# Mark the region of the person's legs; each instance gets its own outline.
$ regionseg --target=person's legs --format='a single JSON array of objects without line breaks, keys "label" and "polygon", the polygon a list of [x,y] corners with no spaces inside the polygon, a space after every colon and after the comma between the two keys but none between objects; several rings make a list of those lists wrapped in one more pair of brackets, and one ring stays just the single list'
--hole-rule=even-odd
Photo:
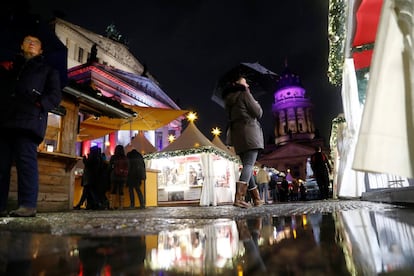
[{"label": "person's legs", "polygon": [[325,195],[323,194],[325,194],[325,190],[323,182],[323,177],[322,177],[318,175],[319,176],[315,176],[316,181],[319,189],[319,199],[324,199]]},{"label": "person's legs", "polygon": [[38,191],[39,187],[37,153],[37,149],[38,145],[30,139],[25,137],[17,138],[14,156],[16,161],[16,165],[18,181],[18,203],[19,207],[37,208],[37,203]]},{"label": "person's legs", "polygon": [[253,175],[254,164],[255,164],[258,154],[258,150],[250,150],[240,155],[242,162],[243,167],[242,170],[240,177],[240,181],[244,181],[248,183],[248,191],[250,195],[253,200],[254,206],[259,206],[263,204],[263,202],[260,198],[259,192],[254,178]]},{"label": "person's legs", "polygon": [[135,187],[131,185],[128,186],[128,187],[130,199],[130,208],[134,208],[135,206],[135,198],[134,191]]},{"label": "person's legs", "polygon": [[119,209],[123,209],[124,201],[124,195],[123,191],[124,183],[123,181],[120,181],[118,185],[119,204]]},{"label": "person's legs", "polygon": [[118,191],[118,187],[119,183],[117,181],[113,181],[112,179],[112,189],[110,193],[109,205],[109,209],[115,209],[116,203],[115,205],[115,201],[117,196]]},{"label": "person's legs", "polygon": [[4,216],[8,215],[6,210],[7,208],[8,197],[10,184],[10,175],[12,163],[12,157],[13,145],[10,140],[6,139],[0,139],[0,142],[3,147],[2,151],[2,155],[0,159],[0,215]]},{"label": "person's legs", "polygon": [[263,191],[264,197],[262,198],[265,202],[266,203],[270,202],[269,201],[269,190],[268,185],[266,182],[264,185]]},{"label": "person's legs", "polygon": [[146,205],[144,196],[140,188],[140,186],[139,184],[136,188],[137,193],[139,200],[140,204],[140,208],[143,209],[145,208],[145,204]]},{"label": "person's legs", "polygon": [[19,136],[15,138],[13,151],[14,159],[16,163],[18,198],[18,209],[11,211],[8,215],[15,217],[34,217],[36,213],[39,186],[37,156],[37,150],[38,144],[26,137]]},{"label": "person's legs", "polygon": [[87,186],[83,186],[82,191],[81,197],[77,205],[73,207],[75,208],[73,209],[80,210],[81,207],[84,203],[87,198],[88,191],[87,190]]},{"label": "person's legs", "polygon": [[264,197],[264,193],[263,195],[264,189],[264,185],[263,183],[259,183],[257,184],[260,196],[260,197],[263,201]]},{"label": "person's legs", "polygon": [[322,198],[327,199],[329,198],[329,178],[327,177],[325,177],[323,183],[324,192],[323,195],[324,197]]},{"label": "person's legs", "polygon": [[272,199],[273,203],[274,203],[278,201],[277,196],[276,189],[274,188],[272,188],[270,192]]},{"label": "person's legs", "polygon": [[257,188],[257,186],[254,180],[253,175],[254,164],[255,164],[258,154],[258,150],[250,150],[240,154],[241,162],[242,160],[242,169],[241,174],[239,180],[248,183],[248,189],[250,190],[256,188]]}]

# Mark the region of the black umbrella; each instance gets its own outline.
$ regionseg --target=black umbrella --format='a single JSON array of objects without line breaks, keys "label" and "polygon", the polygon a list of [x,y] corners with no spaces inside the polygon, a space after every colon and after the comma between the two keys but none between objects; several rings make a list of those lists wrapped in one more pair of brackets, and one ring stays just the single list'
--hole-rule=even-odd
[{"label": "black umbrella", "polygon": [[67,47],[59,40],[50,24],[35,15],[22,13],[24,14],[10,14],[1,18],[0,23],[0,35],[2,38],[2,42],[0,46],[0,61],[12,60],[16,54],[20,52],[20,46],[24,37],[27,35],[36,35],[42,41],[43,55],[48,63],[59,71],[62,88],[67,85]]},{"label": "black umbrella", "polygon": [[241,75],[245,77],[249,83],[250,89],[256,98],[265,93],[275,88],[279,76],[275,73],[266,68],[257,62],[253,63],[241,63],[227,71],[218,81],[212,96],[212,100],[224,108],[224,102],[221,95],[224,87],[232,80],[234,79],[234,76],[239,76]]}]

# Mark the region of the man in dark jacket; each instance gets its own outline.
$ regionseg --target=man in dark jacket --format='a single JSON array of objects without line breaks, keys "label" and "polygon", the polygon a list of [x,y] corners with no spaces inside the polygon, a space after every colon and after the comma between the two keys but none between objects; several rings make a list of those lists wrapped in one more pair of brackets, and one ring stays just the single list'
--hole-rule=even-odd
[{"label": "man in dark jacket", "polygon": [[323,199],[328,199],[329,197],[329,174],[332,170],[329,161],[327,157],[322,151],[320,146],[316,146],[318,147],[315,147],[315,152],[311,157],[310,163],[314,174],[315,179],[318,185],[320,193],[320,198]]},{"label": "man in dark jacket", "polygon": [[145,199],[141,189],[142,184],[145,183],[146,177],[146,171],[145,162],[143,156],[135,149],[134,149],[127,153],[129,164],[127,180],[127,185],[129,190],[130,200],[130,209],[135,208],[135,201],[134,190],[136,191],[140,204],[140,208],[143,209],[145,208]]},{"label": "man in dark jacket", "polygon": [[38,146],[44,138],[47,126],[48,112],[59,105],[61,98],[61,86],[58,72],[44,62],[42,54],[42,43],[37,34],[30,34],[24,37],[21,46],[22,53],[12,61],[0,63],[0,91],[1,95],[0,108],[0,129],[2,133],[0,140],[2,147],[2,156],[0,160],[0,216],[7,216],[7,205],[10,182],[11,168],[14,161],[17,171],[18,205],[18,209],[11,211],[8,215],[19,217],[32,217],[36,215],[37,201],[39,185],[38,174],[37,152]]}]

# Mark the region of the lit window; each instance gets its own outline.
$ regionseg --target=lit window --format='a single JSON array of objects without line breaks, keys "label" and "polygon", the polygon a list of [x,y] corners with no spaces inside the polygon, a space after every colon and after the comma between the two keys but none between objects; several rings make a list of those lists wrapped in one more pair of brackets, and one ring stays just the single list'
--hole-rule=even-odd
[{"label": "lit window", "polygon": [[62,127],[62,117],[63,116],[52,113],[48,113],[48,124],[44,141],[39,145],[39,151],[55,152],[59,152],[61,146],[60,146]]},{"label": "lit window", "polygon": [[84,49],[80,47],[79,46],[78,57],[77,61],[82,63],[83,61]]}]

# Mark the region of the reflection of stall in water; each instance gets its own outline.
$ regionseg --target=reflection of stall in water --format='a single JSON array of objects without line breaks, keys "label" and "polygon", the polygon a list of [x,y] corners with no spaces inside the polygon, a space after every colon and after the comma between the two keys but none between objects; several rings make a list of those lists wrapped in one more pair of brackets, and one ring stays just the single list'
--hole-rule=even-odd
[{"label": "reflection of stall in water", "polygon": [[235,269],[233,258],[237,257],[239,244],[239,238],[235,222],[231,220],[223,220],[203,227],[193,228],[187,228],[182,230],[170,231],[164,231],[159,233],[157,247],[151,248],[147,255],[146,262],[153,271],[165,270],[163,271],[174,271],[180,273],[188,273],[200,275],[204,274],[213,275],[219,275],[222,268]]}]

